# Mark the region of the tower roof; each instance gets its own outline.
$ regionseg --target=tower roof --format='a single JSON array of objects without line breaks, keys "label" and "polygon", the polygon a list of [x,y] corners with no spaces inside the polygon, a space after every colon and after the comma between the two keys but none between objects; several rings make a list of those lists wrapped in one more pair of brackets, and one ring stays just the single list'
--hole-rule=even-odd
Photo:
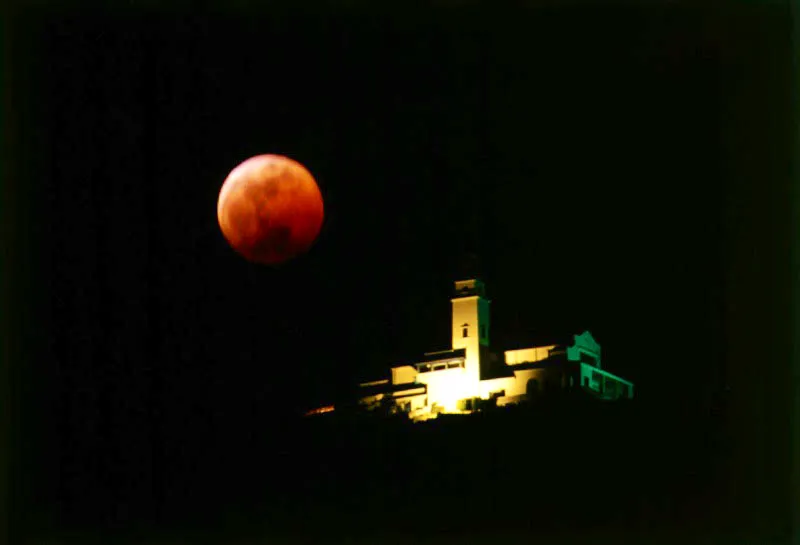
[{"label": "tower roof", "polygon": [[483,282],[475,277],[470,279],[458,280],[455,281],[455,291],[454,293],[455,297],[459,297],[478,296],[485,297],[485,286]]}]

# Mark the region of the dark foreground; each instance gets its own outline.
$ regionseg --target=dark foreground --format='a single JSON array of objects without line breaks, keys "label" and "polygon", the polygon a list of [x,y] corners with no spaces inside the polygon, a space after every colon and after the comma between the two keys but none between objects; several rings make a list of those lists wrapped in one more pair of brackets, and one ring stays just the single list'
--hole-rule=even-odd
[{"label": "dark foreground", "polygon": [[338,414],[265,422],[247,441],[209,437],[204,446],[163,457],[157,489],[149,496],[131,498],[118,486],[107,500],[74,492],[37,523],[41,533],[59,538],[55,542],[98,543],[286,543],[304,542],[439,543],[517,542],[578,543],[651,543],[733,532],[726,479],[727,450],[723,427],[712,420],[663,418],[635,401],[615,404],[572,401],[413,424],[402,419],[370,418]]}]

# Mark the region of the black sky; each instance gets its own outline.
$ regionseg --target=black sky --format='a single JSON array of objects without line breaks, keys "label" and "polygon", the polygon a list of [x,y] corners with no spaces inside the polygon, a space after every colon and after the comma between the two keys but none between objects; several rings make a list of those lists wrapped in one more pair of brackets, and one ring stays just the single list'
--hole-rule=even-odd
[{"label": "black sky", "polygon": [[[214,374],[235,366],[267,382],[278,366],[278,377],[305,366],[322,375],[382,367],[392,358],[447,345],[449,289],[464,251],[478,252],[496,305],[494,334],[498,347],[527,344],[528,338],[592,328],[625,372],[652,388],[643,365],[625,362],[658,335],[698,350],[720,299],[724,150],[720,141],[720,55],[691,28],[677,38],[653,15],[597,26],[592,17],[545,12],[534,20],[435,17],[425,21],[388,18],[285,16],[249,22],[199,19],[151,24],[131,20],[51,21],[42,40],[44,150],[53,260],[52,289],[63,296],[54,306],[54,321],[72,324],[53,347],[60,358],[116,358],[120,369],[139,369],[141,361]],[[227,172],[246,157],[263,152],[283,153],[301,160],[320,180],[329,213],[320,242],[308,257],[277,271],[246,265],[226,247],[214,219],[216,195]],[[650,350],[649,358],[664,362],[673,356]]]},{"label": "black sky", "polygon": [[[86,474],[62,469],[92,458],[114,482],[136,483],[138,463],[157,445],[171,453],[211,441],[243,446],[273,412],[323,402],[354,381],[421,352],[449,347],[449,293],[466,252],[478,254],[492,304],[492,343],[496,349],[516,348],[589,328],[604,348],[606,368],[636,382],[638,395],[665,418],[706,421],[721,392],[745,374],[731,336],[747,328],[730,326],[736,290],[735,262],[766,263],[775,250],[747,240],[746,226],[777,220],[773,202],[747,188],[784,176],[788,69],[780,10],[753,13],[667,8],[640,9],[572,7],[491,12],[465,9],[383,11],[354,9],[255,11],[242,14],[146,16],[140,13],[97,16],[24,12],[17,27],[20,171],[26,180],[33,287],[35,366],[19,373],[30,392],[28,420],[44,497],[75,494]],[[225,175],[242,160],[259,153],[283,153],[305,164],[316,177],[325,199],[326,219],[320,239],[308,254],[276,270],[246,263],[227,246],[216,223],[216,198]]]}]

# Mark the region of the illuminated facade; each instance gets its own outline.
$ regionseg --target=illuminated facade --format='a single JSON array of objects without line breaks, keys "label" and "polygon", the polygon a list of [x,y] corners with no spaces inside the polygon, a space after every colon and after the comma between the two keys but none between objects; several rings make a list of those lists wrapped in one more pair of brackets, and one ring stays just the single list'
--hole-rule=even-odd
[{"label": "illuminated facade", "polygon": [[485,295],[485,288],[481,280],[472,279],[455,282],[455,295],[452,299],[452,349],[427,353],[417,361],[392,367],[389,378],[362,383],[359,405],[367,409],[406,413],[414,420],[434,418],[440,414],[468,414],[488,405],[503,406],[567,392],[581,393],[609,400],[633,397],[633,384],[602,369],[600,346],[588,331],[575,335],[568,341],[522,349],[505,351],[503,358],[489,348],[490,330],[490,302]]}]

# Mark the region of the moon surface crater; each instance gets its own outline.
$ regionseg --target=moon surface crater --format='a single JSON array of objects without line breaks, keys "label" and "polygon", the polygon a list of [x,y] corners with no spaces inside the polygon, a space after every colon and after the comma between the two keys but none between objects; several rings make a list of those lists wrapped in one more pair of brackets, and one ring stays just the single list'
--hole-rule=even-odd
[{"label": "moon surface crater", "polygon": [[249,261],[272,265],[282,263],[308,251],[318,236],[324,219],[324,209],[322,195],[316,182],[308,170],[298,162],[284,156],[267,154],[252,157],[234,168],[225,180],[220,191],[217,208],[218,222],[224,236],[233,249]]}]

